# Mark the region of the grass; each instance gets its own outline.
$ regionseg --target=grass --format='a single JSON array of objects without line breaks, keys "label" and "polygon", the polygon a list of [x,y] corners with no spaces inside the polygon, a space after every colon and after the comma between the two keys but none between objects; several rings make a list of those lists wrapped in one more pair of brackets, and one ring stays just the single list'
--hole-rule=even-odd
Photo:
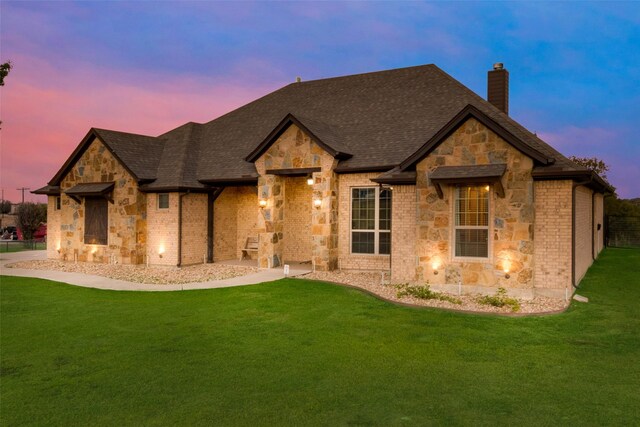
[{"label": "grass", "polygon": [[640,425],[640,251],[608,249],[584,278],[579,293],[590,298],[589,304],[574,303],[566,313],[546,317],[512,318],[460,314],[429,309],[413,309],[384,302],[352,289],[322,283],[290,279],[253,286],[201,291],[154,293],[105,291],[81,288],[41,280],[7,277],[1,278],[1,376],[0,424],[5,425],[393,425],[574,425]]},{"label": "grass", "polygon": [[46,250],[46,242],[39,242],[34,244],[30,242],[26,243],[22,241],[4,241],[0,243],[0,253],[16,252],[30,250]]}]

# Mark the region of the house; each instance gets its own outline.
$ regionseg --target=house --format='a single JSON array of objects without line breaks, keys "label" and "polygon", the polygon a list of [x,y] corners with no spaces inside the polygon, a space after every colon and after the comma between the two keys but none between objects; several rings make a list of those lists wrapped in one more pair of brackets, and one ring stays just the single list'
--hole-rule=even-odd
[{"label": "house", "polygon": [[483,99],[433,64],[290,84],[208,123],[188,123],[156,137],[92,128],[47,186],[34,192],[49,195],[49,258],[82,261],[177,266],[239,258],[249,237],[259,238],[257,251],[249,253],[261,268],[277,267],[284,263],[310,261],[316,270],[377,270],[390,272],[392,282],[429,282],[434,288],[492,292],[501,286],[524,298],[539,294],[563,298],[571,294],[603,246],[603,196],[612,188],[596,174],[575,164],[508,116],[508,71],[499,63],[488,74],[488,100]]}]

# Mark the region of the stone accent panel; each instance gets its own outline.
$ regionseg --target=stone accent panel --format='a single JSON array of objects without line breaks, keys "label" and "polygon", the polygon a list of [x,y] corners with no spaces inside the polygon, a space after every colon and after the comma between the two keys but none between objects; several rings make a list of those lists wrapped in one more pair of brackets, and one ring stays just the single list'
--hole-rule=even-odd
[{"label": "stone accent panel", "polygon": [[306,205],[313,203],[313,199],[321,200],[320,206],[313,209],[311,221],[312,262],[316,270],[330,270],[336,268],[338,254],[337,237],[338,199],[337,201],[338,179],[333,171],[338,162],[320,147],[307,135],[295,125],[291,125],[255,163],[259,175],[258,188],[258,198],[266,200],[266,206],[259,212],[257,225],[260,235],[259,266],[263,268],[281,266],[284,257],[285,203],[286,181],[292,178],[266,174],[267,169],[283,169],[321,167],[321,172],[313,172],[312,198]]},{"label": "stone accent panel", "polygon": [[571,276],[572,226],[572,181],[568,180],[560,181],[535,181],[535,225],[534,230],[535,236],[534,251],[535,267],[534,280],[537,294],[559,297],[565,297],[565,293],[572,294]]},{"label": "stone accent panel", "polygon": [[[375,178],[381,173],[357,173],[355,174],[346,174],[340,175],[339,190],[339,261],[339,268],[347,270],[380,270],[389,271],[390,267],[389,255],[351,254],[351,188],[356,187],[377,187],[377,184],[370,179]],[[415,209],[410,213],[404,213],[395,210],[395,194],[392,192],[392,229],[394,226],[395,215],[401,216],[410,215],[415,216]],[[392,239],[392,252],[401,247],[394,244]],[[411,259],[414,260],[414,254]]]},{"label": "stone accent panel", "polygon": [[415,282],[416,278],[416,232],[416,187],[404,185],[393,186],[392,195],[392,219],[391,226],[392,230],[391,239],[392,239],[391,246],[391,283],[408,283]]},{"label": "stone accent panel", "polygon": [[[148,238],[147,255],[149,264],[154,265],[159,265],[174,266],[178,265],[178,214],[179,192],[169,193],[169,209],[158,209],[158,194],[154,193],[147,194],[147,212]],[[206,234],[206,227],[203,232]]]},{"label": "stone accent panel", "polygon": [[[533,280],[534,195],[531,173],[534,162],[476,120],[470,118],[417,165],[417,254],[418,258],[417,279],[422,282],[427,281],[444,289],[455,287],[459,282],[468,289],[493,291],[498,287],[504,287],[521,296],[532,296]],[[429,173],[439,166],[483,165],[484,164],[507,164],[507,170],[502,178],[505,198],[498,197],[494,188],[490,190],[489,233],[489,255],[487,259],[473,258],[455,258],[453,248],[454,231],[453,224],[453,187],[444,187],[444,198],[440,199],[433,184],[429,180]],[[508,268],[510,277],[506,279],[504,270]]]},{"label": "stone accent panel", "polygon": [[147,196],[139,191],[136,181],[112,155],[101,141],[96,138],[61,182],[62,193],[80,183],[108,182],[113,180],[116,184],[112,195],[114,203],[108,203],[108,245],[84,245],[84,201],[79,204],[67,196],[62,195],[62,208],[60,212],[60,254],[52,253],[55,258],[103,263],[112,262],[131,264],[143,263],[146,250],[147,224]]},{"label": "stone accent panel", "polygon": [[47,207],[47,258],[52,259],[58,259],[60,255],[58,251],[61,249],[61,210],[56,210],[56,200],[57,196],[48,196]]},{"label": "stone accent panel", "polygon": [[593,263],[592,238],[592,228],[593,224],[592,211],[592,190],[583,186],[578,186],[575,191],[575,231],[575,279],[577,284],[581,281],[589,267]]}]

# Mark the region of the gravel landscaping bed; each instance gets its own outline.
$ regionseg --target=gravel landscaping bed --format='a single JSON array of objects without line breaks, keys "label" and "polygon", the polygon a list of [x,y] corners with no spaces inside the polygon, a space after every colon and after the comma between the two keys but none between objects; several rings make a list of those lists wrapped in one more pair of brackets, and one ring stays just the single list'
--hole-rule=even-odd
[{"label": "gravel landscaping bed", "polygon": [[[451,297],[459,300],[461,304],[435,299],[422,299],[411,296],[398,297],[398,286],[381,284],[381,273],[367,273],[334,271],[332,272],[316,272],[297,277],[313,280],[325,281],[348,285],[362,289],[385,299],[411,305],[435,307],[461,311],[494,313],[509,314],[514,313],[510,306],[498,307],[482,304],[477,301],[479,295],[469,294],[457,295],[442,293],[445,297]],[[530,314],[562,311],[568,306],[568,302],[550,298],[536,297],[531,300],[518,299],[520,307],[516,314]]]},{"label": "gravel landscaping bed", "polygon": [[102,276],[114,279],[147,284],[180,284],[213,280],[220,280],[254,273],[260,270],[255,267],[216,264],[203,264],[181,267],[159,267],[139,265],[115,265],[80,262],[76,263],[53,260],[38,260],[34,261],[24,261],[5,265],[9,268],[43,270],[53,270]]}]

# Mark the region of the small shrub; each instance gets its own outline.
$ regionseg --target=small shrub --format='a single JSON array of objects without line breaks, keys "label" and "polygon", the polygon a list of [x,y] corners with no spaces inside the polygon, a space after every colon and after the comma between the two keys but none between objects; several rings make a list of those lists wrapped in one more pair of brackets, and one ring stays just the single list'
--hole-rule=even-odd
[{"label": "small shrub", "polygon": [[434,299],[434,300],[447,301],[458,305],[463,304],[461,300],[452,296],[440,292],[432,291],[428,285],[422,286],[412,286],[408,284],[395,285],[398,290],[397,297],[401,298],[405,296],[412,296],[416,298],[427,300]]},{"label": "small shrub", "polygon": [[496,307],[503,307],[507,306],[511,307],[512,311],[516,312],[520,310],[520,304],[518,300],[514,298],[509,297],[505,288],[500,287],[495,295],[491,295],[483,296],[477,298],[477,302],[484,305],[490,305]]}]

